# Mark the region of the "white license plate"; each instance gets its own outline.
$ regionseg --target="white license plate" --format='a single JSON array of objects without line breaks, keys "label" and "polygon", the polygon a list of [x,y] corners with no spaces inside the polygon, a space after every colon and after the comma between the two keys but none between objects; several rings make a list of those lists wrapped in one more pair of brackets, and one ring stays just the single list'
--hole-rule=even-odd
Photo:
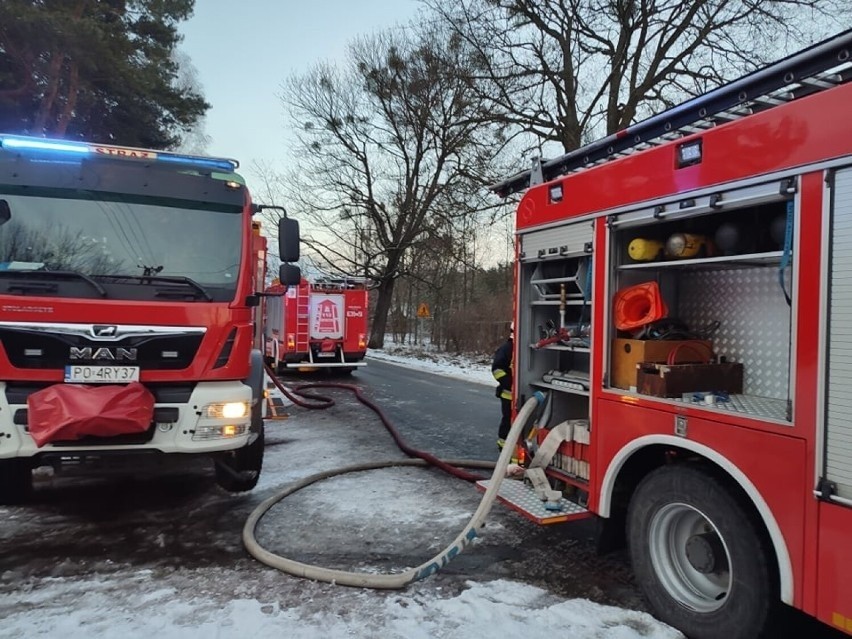
[{"label": "white license plate", "polygon": [[318,354],[317,352],[317,357],[324,358],[331,358],[336,356],[336,352],[319,352]]},{"label": "white license plate", "polygon": [[65,367],[65,374],[64,381],[70,383],[127,383],[135,381],[139,381],[139,372],[140,370],[138,366],[103,366],[69,365]]}]

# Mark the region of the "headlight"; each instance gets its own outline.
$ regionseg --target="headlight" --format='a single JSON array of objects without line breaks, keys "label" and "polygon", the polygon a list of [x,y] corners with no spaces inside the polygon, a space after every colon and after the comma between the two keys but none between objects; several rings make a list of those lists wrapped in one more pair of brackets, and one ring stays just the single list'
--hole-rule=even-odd
[{"label": "headlight", "polygon": [[249,414],[249,404],[246,402],[228,402],[220,403],[208,404],[205,408],[204,416],[209,418],[226,419],[239,419],[245,417]]}]

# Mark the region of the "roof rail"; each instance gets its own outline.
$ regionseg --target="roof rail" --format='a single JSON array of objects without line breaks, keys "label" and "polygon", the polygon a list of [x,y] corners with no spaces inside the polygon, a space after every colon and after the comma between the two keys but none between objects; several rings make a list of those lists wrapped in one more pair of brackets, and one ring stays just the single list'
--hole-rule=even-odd
[{"label": "roof rail", "polygon": [[537,184],[654,146],[730,121],[848,82],[852,77],[852,30],[848,30],[702,95],[696,97],[599,140],[546,162],[534,157],[533,168],[513,175],[490,187],[491,191],[504,198]]}]

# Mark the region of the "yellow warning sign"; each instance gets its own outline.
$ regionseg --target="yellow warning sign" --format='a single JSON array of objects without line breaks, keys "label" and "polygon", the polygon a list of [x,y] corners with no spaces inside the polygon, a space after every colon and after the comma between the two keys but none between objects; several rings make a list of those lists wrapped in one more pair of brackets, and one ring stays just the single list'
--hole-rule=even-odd
[{"label": "yellow warning sign", "polygon": [[418,308],[417,313],[417,318],[430,318],[430,311],[428,305],[425,303],[421,303]]}]

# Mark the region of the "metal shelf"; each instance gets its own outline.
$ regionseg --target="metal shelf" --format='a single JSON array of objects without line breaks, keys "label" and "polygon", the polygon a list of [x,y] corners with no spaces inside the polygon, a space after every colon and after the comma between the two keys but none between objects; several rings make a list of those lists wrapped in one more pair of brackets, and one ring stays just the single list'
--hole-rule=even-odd
[{"label": "metal shelf", "polygon": [[[561,293],[540,293],[539,295],[540,299],[545,300],[557,300],[561,299]],[[582,293],[566,293],[566,300],[575,299],[585,299]]]},{"label": "metal shelf", "polygon": [[549,389],[571,394],[588,397],[590,395],[589,391],[570,388],[563,386],[547,383],[540,380],[539,381],[531,382],[530,385],[536,387]]},{"label": "metal shelf", "polygon": [[567,351],[583,353],[590,353],[591,351],[590,347],[586,346],[577,346],[557,344],[551,344],[537,348],[535,344],[530,344],[530,348],[537,350],[546,350]]},{"label": "metal shelf", "polygon": [[[557,299],[552,300],[540,300],[532,301],[530,305],[537,306],[560,306],[561,302]],[[591,305],[591,300],[575,299],[569,299],[564,303],[568,306],[574,306]]]},{"label": "metal shelf", "polygon": [[787,401],[783,399],[771,398],[748,395],[739,395],[735,394],[730,396],[728,401],[719,401],[710,405],[694,401],[689,398],[668,398],[672,401],[687,404],[694,407],[723,412],[737,413],[759,418],[768,418],[789,424],[787,417]]},{"label": "metal shelf", "polygon": [[680,260],[673,260],[619,265],[618,270],[658,269],[701,267],[710,267],[714,266],[725,267],[779,265],[784,251],[771,251],[773,252],[755,253],[749,254]]},{"label": "metal shelf", "polygon": [[578,282],[578,275],[574,275],[572,276],[560,277],[556,278],[536,279],[531,280],[530,284],[536,285],[547,284],[574,283]]},{"label": "metal shelf", "polygon": [[787,419],[788,403],[785,399],[772,398],[741,394],[731,394],[728,401],[717,401],[713,405],[691,400],[692,393],[687,393],[680,398],[668,398],[653,396],[611,387],[607,391],[629,396],[681,405],[685,405],[695,408],[720,413],[733,413],[764,420],[772,420],[788,426],[792,423]]}]

